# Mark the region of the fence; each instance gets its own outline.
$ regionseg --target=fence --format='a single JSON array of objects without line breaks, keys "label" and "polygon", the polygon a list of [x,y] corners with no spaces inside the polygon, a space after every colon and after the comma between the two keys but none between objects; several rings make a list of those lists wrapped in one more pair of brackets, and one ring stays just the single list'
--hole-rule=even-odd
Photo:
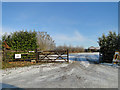
[{"label": "fence", "polygon": [[[5,50],[2,52],[3,56],[3,61],[9,62],[13,61],[11,62],[18,61],[29,61],[37,59],[36,58],[36,53],[32,52],[24,51],[17,51],[9,50]],[[16,58],[15,57],[16,55],[20,55],[22,57],[18,58],[20,57]]]},{"label": "fence", "polygon": [[[69,54],[68,50],[63,50],[59,51],[61,50],[57,51],[37,51],[37,49],[34,51],[17,51],[7,50],[3,50],[2,55],[3,53],[3,59],[2,57],[3,61],[7,62],[22,61],[30,61],[31,63],[31,60],[35,60],[37,62],[45,62],[43,61],[48,62],[54,62],[60,60],[68,62],[69,60]],[[18,57],[15,56],[18,55]],[[20,58],[19,56],[20,54]]]}]

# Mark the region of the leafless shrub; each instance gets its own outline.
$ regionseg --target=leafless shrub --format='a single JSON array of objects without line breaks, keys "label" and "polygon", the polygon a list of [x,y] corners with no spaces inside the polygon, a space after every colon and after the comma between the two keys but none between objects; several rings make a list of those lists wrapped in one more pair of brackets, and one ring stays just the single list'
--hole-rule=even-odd
[{"label": "leafless shrub", "polygon": [[55,48],[55,44],[53,38],[52,40],[52,36],[51,38],[49,34],[46,33],[48,32],[38,32],[37,35],[37,39],[38,49],[41,50],[51,50]]}]

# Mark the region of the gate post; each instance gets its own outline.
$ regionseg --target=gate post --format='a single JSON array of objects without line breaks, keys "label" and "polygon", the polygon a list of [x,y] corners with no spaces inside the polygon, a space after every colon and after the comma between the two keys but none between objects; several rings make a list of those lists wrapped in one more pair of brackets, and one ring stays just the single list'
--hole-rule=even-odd
[{"label": "gate post", "polygon": [[36,48],[35,50],[36,56],[36,60],[40,59],[39,58],[38,52]]},{"label": "gate post", "polygon": [[69,50],[67,48],[67,62],[69,62]]}]

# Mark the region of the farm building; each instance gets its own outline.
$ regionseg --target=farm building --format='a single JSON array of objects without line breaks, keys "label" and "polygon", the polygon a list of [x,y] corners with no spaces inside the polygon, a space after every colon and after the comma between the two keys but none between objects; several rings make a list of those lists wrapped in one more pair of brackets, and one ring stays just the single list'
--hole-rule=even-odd
[{"label": "farm building", "polygon": [[101,47],[96,47],[92,46],[88,48],[88,51],[97,52],[99,52],[100,48]]}]

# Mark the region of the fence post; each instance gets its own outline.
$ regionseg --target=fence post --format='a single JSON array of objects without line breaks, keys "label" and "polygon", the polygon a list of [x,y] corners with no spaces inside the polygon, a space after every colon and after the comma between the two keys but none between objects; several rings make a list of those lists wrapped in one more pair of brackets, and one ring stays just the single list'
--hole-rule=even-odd
[{"label": "fence post", "polygon": [[69,50],[67,48],[67,62],[69,62]]},{"label": "fence post", "polygon": [[39,58],[38,52],[36,48],[35,50],[36,56],[36,60],[40,59]]},{"label": "fence post", "polygon": [[1,60],[5,61],[5,49],[3,49],[3,59]]},{"label": "fence post", "polygon": [[6,49],[4,47],[4,55],[3,55],[5,63],[7,62],[6,57],[7,57],[6,53]]}]

